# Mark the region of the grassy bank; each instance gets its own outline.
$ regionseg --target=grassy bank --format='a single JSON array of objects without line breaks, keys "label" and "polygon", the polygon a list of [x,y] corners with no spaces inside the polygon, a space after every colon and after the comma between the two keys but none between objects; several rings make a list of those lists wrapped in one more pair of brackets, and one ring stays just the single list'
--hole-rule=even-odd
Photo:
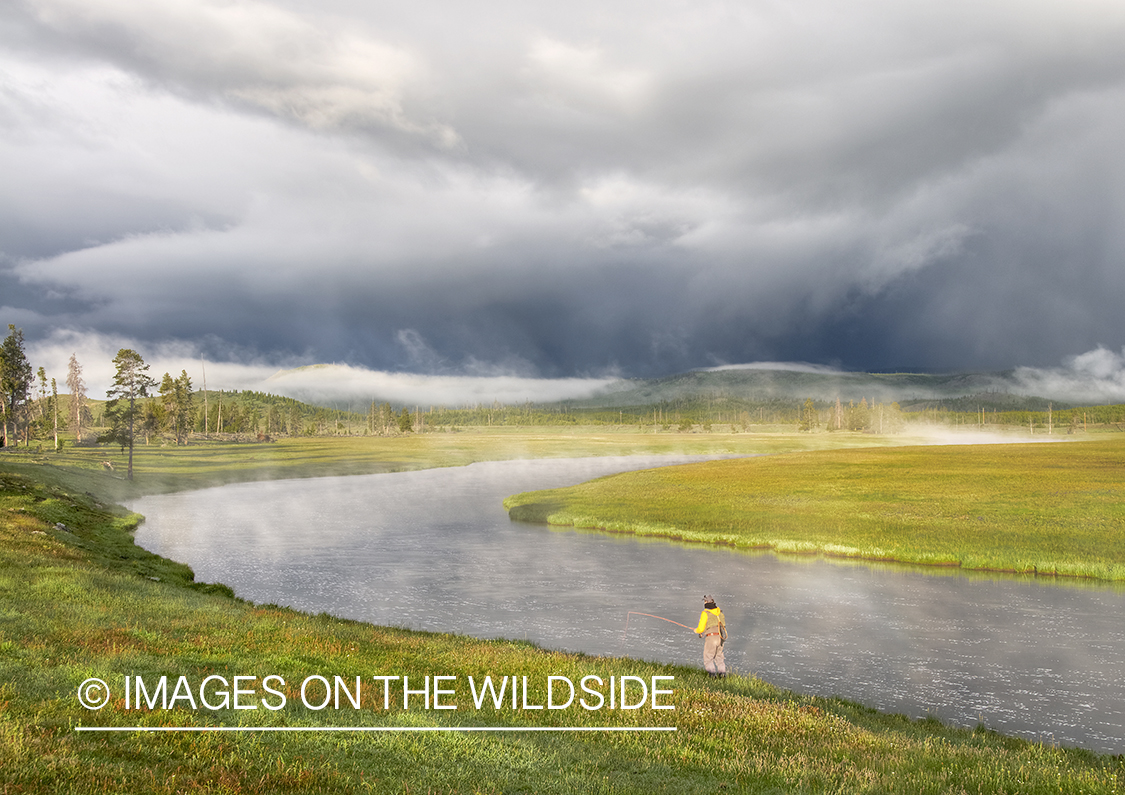
[{"label": "grassy bank", "polygon": [[[1125,777],[1123,760],[879,714],[846,702],[793,695],[749,677],[709,680],[699,670],[543,651],[520,642],[486,641],[384,628],[242,602],[191,582],[190,570],[133,547],[128,532],[136,518],[80,492],[5,473],[0,480],[0,784],[1,792],[262,792],[880,792],[1111,793]],[[544,704],[546,676],[674,676],[673,694],[664,698],[675,710],[530,710],[486,707],[477,711],[464,691],[467,676],[528,676],[530,704]],[[289,704],[280,710],[192,709],[184,700],[174,709],[125,709],[121,688],[126,675],[198,685],[206,676],[268,676],[283,676]],[[381,691],[368,689],[360,708],[314,710],[299,704],[299,683],[309,675],[353,676],[457,676],[457,711],[383,708]],[[149,733],[93,734],[74,729],[99,726],[600,726],[669,725],[678,732],[569,734]],[[90,712],[77,703],[77,687],[91,677],[103,678],[115,693],[107,707]]]},{"label": "grassy bank", "polygon": [[573,487],[515,495],[505,502],[514,519],[798,553],[810,553],[980,569],[1125,580],[1125,441],[1112,438],[1071,443],[991,445],[824,451],[690,465],[611,476]]}]

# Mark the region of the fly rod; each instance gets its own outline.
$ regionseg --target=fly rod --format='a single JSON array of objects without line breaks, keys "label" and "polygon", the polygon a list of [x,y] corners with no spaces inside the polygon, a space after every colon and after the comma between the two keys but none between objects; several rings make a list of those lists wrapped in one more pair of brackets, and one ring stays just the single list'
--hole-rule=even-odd
[{"label": "fly rod", "polygon": [[636,611],[629,611],[627,614],[627,618],[625,628],[623,632],[622,640],[624,641],[626,636],[631,615],[638,615],[656,618],[662,620],[672,623],[690,630],[695,631],[692,627],[688,626],[676,621],[656,615],[644,613]]}]

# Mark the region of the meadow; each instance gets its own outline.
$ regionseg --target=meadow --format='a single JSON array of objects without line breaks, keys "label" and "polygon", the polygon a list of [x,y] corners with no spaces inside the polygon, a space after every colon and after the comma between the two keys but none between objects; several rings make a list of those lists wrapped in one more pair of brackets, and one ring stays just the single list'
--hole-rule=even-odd
[{"label": "meadow", "polygon": [[[360,436],[280,437],[275,441],[239,442],[193,437],[189,444],[137,443],[134,452],[134,480],[125,478],[127,454],[113,445],[79,446],[64,443],[62,451],[54,452],[48,443],[0,451],[0,469],[17,472],[121,501],[140,495],[199,489],[245,481],[351,475],[464,465],[477,461],[617,455],[755,455],[806,450],[908,444],[917,439],[908,435],[884,436],[845,433],[813,435],[778,429],[762,433],[658,433],[630,426],[619,428],[582,428],[562,427],[542,429],[499,427],[394,436]],[[114,467],[107,471],[103,461]]]},{"label": "meadow", "polygon": [[610,476],[573,487],[514,495],[505,502],[513,519],[800,554],[814,554],[972,569],[1123,580],[1125,571],[1125,440],[1110,435],[1070,442],[934,446],[813,451],[749,459],[707,462]]},{"label": "meadow", "polygon": [[[187,568],[133,547],[129,531],[138,518],[83,494],[5,473],[0,493],[0,792],[178,792],[229,793],[389,792],[558,792],[649,793],[658,792],[1113,793],[1125,777],[1125,760],[1084,752],[883,714],[844,701],[801,696],[742,675],[714,681],[698,669],[546,651],[515,640],[482,640],[380,627],[234,600],[220,587],[195,585]],[[463,690],[466,677],[517,675],[532,683],[527,704],[544,704],[546,677],[672,676],[664,702],[675,710],[524,710],[486,703],[480,711],[458,690],[457,710],[385,707],[380,689],[369,691],[360,707],[314,709],[299,702],[299,682],[310,675],[353,677],[453,675]],[[242,688],[255,689],[270,674],[283,677],[289,704],[283,709],[192,708],[182,699],[169,709],[124,706],[123,676],[143,677],[151,688],[161,675],[197,684],[207,677],[258,676]],[[360,727],[625,728],[651,725],[676,727],[676,732],[398,732],[92,733],[78,727]],[[79,684],[100,677],[115,691],[107,707],[91,712],[77,702]]]}]

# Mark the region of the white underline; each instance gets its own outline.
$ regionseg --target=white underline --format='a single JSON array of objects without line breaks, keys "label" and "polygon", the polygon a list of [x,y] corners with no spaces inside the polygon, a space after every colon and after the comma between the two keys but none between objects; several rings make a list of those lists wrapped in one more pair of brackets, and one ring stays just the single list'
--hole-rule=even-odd
[{"label": "white underline", "polygon": [[159,726],[155,727],[138,726],[124,727],[80,727],[75,727],[75,731],[84,732],[676,732],[678,727],[651,726],[641,727],[498,727],[480,726],[458,727],[409,727],[401,726],[379,727],[256,727],[234,726],[174,727]]}]

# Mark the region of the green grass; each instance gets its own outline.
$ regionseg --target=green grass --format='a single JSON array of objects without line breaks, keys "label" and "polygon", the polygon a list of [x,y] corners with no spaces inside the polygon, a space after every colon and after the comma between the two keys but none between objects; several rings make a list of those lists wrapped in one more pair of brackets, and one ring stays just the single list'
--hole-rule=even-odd
[{"label": "green grass", "polygon": [[[24,448],[0,450],[0,471],[19,472],[74,491],[88,491],[118,502],[146,494],[199,489],[241,481],[363,474],[462,465],[478,461],[535,458],[676,454],[744,455],[830,448],[909,444],[911,436],[880,437],[862,434],[802,434],[791,432],[756,434],[651,433],[631,428],[554,428],[533,430],[514,428],[475,428],[454,432],[412,434],[396,437],[357,436],[283,438],[275,442],[237,443],[193,440],[189,445],[137,444],[134,453],[134,481],[125,480],[127,454],[115,446],[77,447],[66,443],[62,452],[30,452]],[[113,463],[113,472],[103,469],[102,461]]]},{"label": "green grass", "polygon": [[[1125,777],[1123,758],[1102,756],[877,713],[846,701],[797,696],[744,675],[713,681],[696,669],[544,651],[525,643],[410,632],[247,603],[193,585],[189,570],[132,547],[129,530],[135,518],[84,493],[9,473],[0,478],[0,793],[183,792],[222,793],[390,792],[811,793],[1113,793]],[[295,701],[297,682],[307,675],[452,675],[457,677],[516,674],[540,683],[550,675],[674,675],[674,711],[475,711],[466,697],[457,711],[381,710],[381,698],[365,701],[361,710],[315,711],[293,704],[280,711],[124,710],[119,689],[108,707],[94,713],[79,706],[75,689],[88,677],[100,677],[116,689],[126,674],[200,681],[207,675],[281,675]],[[76,726],[205,725],[235,726],[676,725],[672,734],[96,734],[75,732]],[[542,687],[537,687],[530,702],[542,704]]]},{"label": "green grass", "polygon": [[687,465],[610,476],[573,487],[513,495],[505,503],[514,519],[795,553],[816,554],[990,570],[1123,580],[1125,569],[1125,440],[1115,438],[1069,443],[915,447],[824,451]]}]

